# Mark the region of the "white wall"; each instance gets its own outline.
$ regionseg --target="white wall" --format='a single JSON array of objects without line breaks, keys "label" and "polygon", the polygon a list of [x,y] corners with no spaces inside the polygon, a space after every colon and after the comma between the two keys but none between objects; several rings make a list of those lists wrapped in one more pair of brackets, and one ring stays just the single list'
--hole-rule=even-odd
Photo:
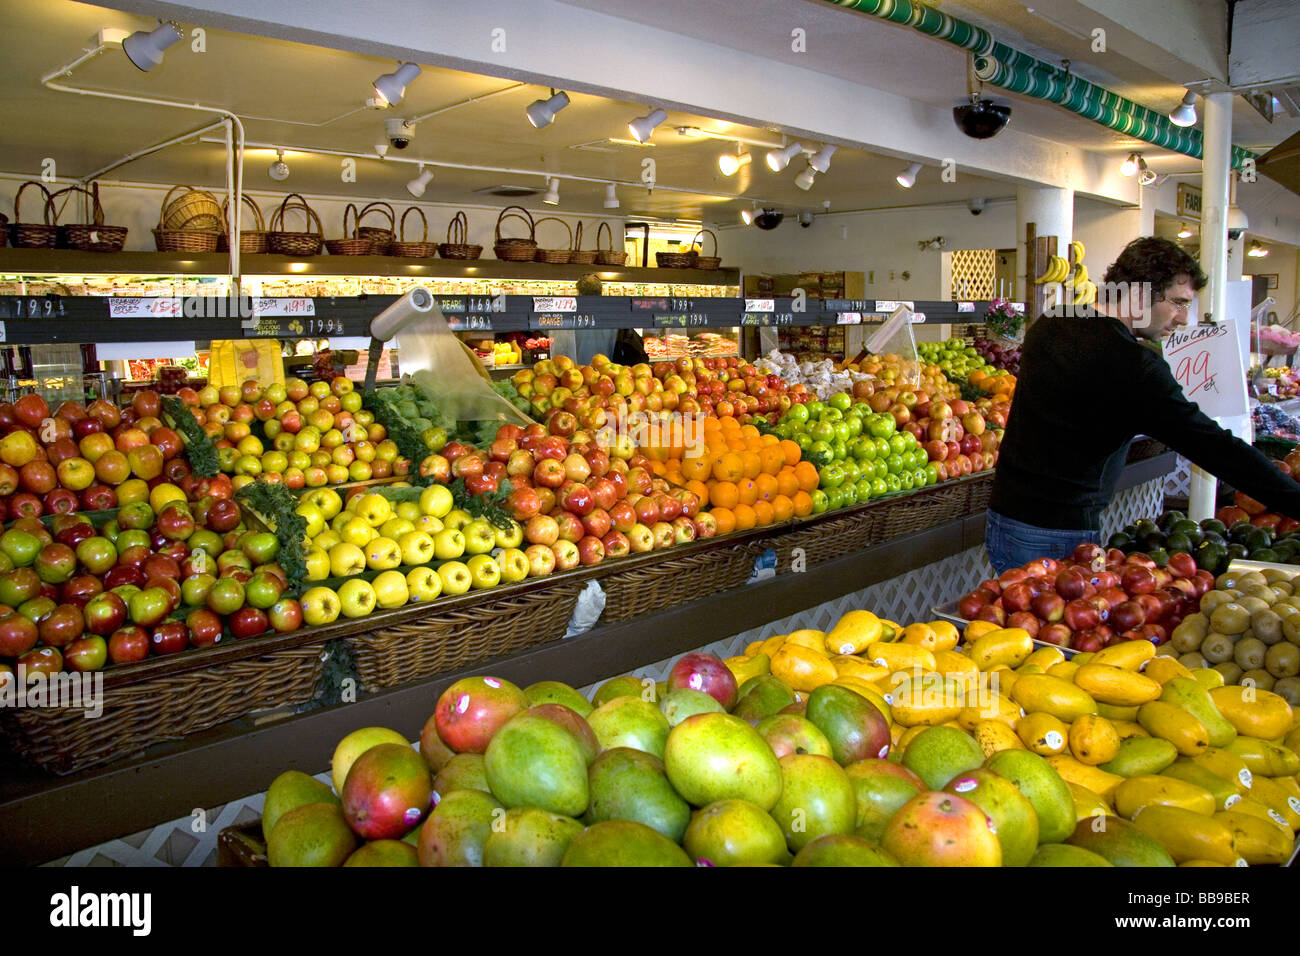
[{"label": "white wall", "polygon": [[1268,295],[1276,299],[1276,304],[1270,307],[1269,311],[1276,312],[1278,323],[1284,323],[1297,306],[1297,276],[1300,254],[1294,247],[1275,245],[1270,247],[1270,255],[1264,258],[1244,257],[1244,272],[1245,276],[1260,275],[1278,275],[1278,287],[1268,291]]},{"label": "white wall", "polygon": [[1092,280],[1100,284],[1106,268],[1115,260],[1128,242],[1139,237],[1140,213],[1136,207],[1122,207],[1089,199],[1076,197],[1074,208],[1074,229],[1073,238],[1085,244],[1085,261]]}]

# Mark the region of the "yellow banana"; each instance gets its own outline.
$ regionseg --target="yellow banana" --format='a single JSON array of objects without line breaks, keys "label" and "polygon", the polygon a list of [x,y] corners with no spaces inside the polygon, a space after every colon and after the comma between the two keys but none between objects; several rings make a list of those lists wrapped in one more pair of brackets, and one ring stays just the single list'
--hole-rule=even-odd
[{"label": "yellow banana", "polygon": [[1085,257],[1085,249],[1084,245],[1081,241],[1075,240],[1069,243],[1070,255],[1076,263],[1081,263]]}]

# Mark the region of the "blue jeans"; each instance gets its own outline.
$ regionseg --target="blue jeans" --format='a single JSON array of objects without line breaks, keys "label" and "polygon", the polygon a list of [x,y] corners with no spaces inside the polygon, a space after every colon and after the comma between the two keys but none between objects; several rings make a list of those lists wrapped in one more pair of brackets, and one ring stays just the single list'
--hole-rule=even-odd
[{"label": "blue jeans", "polygon": [[1068,556],[1079,543],[1101,543],[1101,532],[1082,530],[1062,530],[1037,527],[1008,518],[990,509],[986,514],[985,547],[997,575],[1013,567],[1019,567],[1036,558],[1046,557],[1058,560]]}]

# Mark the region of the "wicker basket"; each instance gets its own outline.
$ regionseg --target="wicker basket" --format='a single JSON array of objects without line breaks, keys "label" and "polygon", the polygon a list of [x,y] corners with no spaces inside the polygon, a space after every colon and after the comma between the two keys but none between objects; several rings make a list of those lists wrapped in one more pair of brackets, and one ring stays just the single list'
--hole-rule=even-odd
[{"label": "wicker basket", "polygon": [[96,719],[88,719],[85,711],[72,708],[0,709],[0,734],[7,738],[9,748],[28,761],[57,774],[70,773],[127,756],[162,741],[179,738],[260,711],[312,701],[323,667],[321,646],[308,644],[259,656],[105,689],[102,696],[103,714]]},{"label": "wicker basket", "polygon": [[875,531],[877,539],[882,541],[917,533],[966,516],[970,490],[960,482],[946,482],[870,505],[872,511],[878,511],[879,528]]},{"label": "wicker basket", "polygon": [[880,517],[875,509],[868,507],[854,509],[844,514],[794,530],[767,542],[768,546],[775,548],[779,555],[792,555],[796,549],[802,551],[805,564],[809,566],[820,564],[865,548],[875,540]]},{"label": "wicker basket", "polygon": [[[494,253],[499,260],[523,262],[533,261],[538,248],[535,238],[535,222],[527,210],[519,206],[508,206],[503,209],[498,218],[494,233]],[[530,228],[529,236],[525,238],[501,238],[501,223],[508,219],[519,219],[528,223]]]},{"label": "wicker basket", "polygon": [[87,212],[90,222],[58,226],[61,234],[59,245],[87,252],[101,252],[114,253],[122,251],[128,232],[127,226],[103,225],[104,213],[100,202],[98,182],[91,182],[89,187],[69,186],[53,194],[52,201],[65,193],[82,195],[87,200]]},{"label": "wicker basket", "polygon": [[572,264],[590,265],[595,263],[597,255],[597,250],[581,250],[583,225],[579,220],[574,230],[573,246],[569,261]]},{"label": "wicker basket", "polygon": [[[373,246],[372,240],[359,235],[357,223],[358,211],[354,204],[348,203],[345,209],[343,220],[344,238],[333,240],[327,240],[324,244],[329,254],[337,256],[354,256],[371,255]],[[353,226],[350,236],[348,229],[349,216],[353,217]]]},{"label": "wicker basket", "polygon": [[[400,222],[401,239],[390,243],[388,254],[392,256],[414,258],[433,258],[439,250],[438,245],[427,241],[428,237],[427,219],[420,207],[412,206],[403,212]],[[420,241],[406,241],[405,236],[405,220],[412,212],[416,213],[422,221],[422,237]]]},{"label": "wicker basket", "polygon": [[716,270],[720,268],[721,260],[717,255],[717,237],[712,231],[705,229],[698,232],[691,242],[693,246],[699,245],[699,252],[702,252],[702,240],[704,236],[712,237],[715,255],[711,256],[705,256],[697,254],[694,268],[702,270]]},{"label": "wicker basket", "polygon": [[449,223],[447,233],[447,242],[438,246],[438,253],[443,259],[462,260],[478,260],[484,248],[480,245],[468,243],[468,225],[466,213],[459,211]]},{"label": "wicker basket", "polygon": [[[596,243],[597,247],[596,256],[596,264],[621,267],[625,264],[627,256],[626,251],[615,251],[613,247],[612,230],[607,222],[602,222],[598,228]],[[606,249],[601,246],[601,237],[605,232],[609,234],[610,249]]]},{"label": "wicker basket", "polygon": [[606,593],[606,605],[601,620],[608,624],[658,612],[745,585],[752,573],[755,559],[767,545],[754,541],[740,541],[730,545],[685,553],[675,558],[670,550],[656,563],[614,572],[602,577],[599,582]]},{"label": "wicker basket", "polygon": [[[390,255],[390,247],[396,238],[396,219],[393,207],[389,203],[376,201],[360,208],[357,219],[357,235],[362,238],[371,240],[372,255]],[[388,227],[364,226],[359,223],[372,213],[387,217]]]},{"label": "wicker basket", "polygon": [[699,253],[692,249],[685,252],[655,252],[656,263],[659,268],[688,269],[694,268]]},{"label": "wicker basket", "polygon": [[[196,231],[219,232],[223,230],[224,220],[221,207],[213,194],[187,186],[174,186],[164,199],[159,228],[171,231]],[[182,190],[181,195],[173,197],[178,190]]]},{"label": "wicker basket", "polygon": [[[266,254],[269,248],[264,218],[259,207],[247,194],[241,196],[242,203],[247,205],[252,211],[256,229],[250,230],[240,229],[239,248],[241,254]],[[223,230],[218,242],[218,251],[228,251],[229,247],[228,235],[229,231],[228,208],[228,198],[222,203],[223,223]]]},{"label": "wicker basket", "polygon": [[560,249],[548,249],[538,248],[534,256],[534,261],[552,264],[567,264],[571,261],[573,240],[573,233],[567,222],[555,217],[543,217],[536,220],[535,226],[547,221],[554,221],[564,226],[568,235],[568,244],[570,248]]},{"label": "wicker basket", "polygon": [[[298,256],[314,256],[320,254],[323,244],[323,230],[319,217],[309,206],[304,198],[298,194],[289,194],[273,214],[269,223],[268,242],[269,250],[274,253]],[[303,214],[308,231],[314,222],[317,231],[290,232],[283,229],[286,215],[289,210],[300,210]]]},{"label": "wicker basket", "polygon": [[343,640],[351,652],[361,685],[368,690],[381,689],[464,668],[482,661],[562,638],[585,581],[558,581],[547,587],[492,599],[439,612],[433,607],[429,615]]},{"label": "wicker basket", "polygon": [[[18,248],[56,248],[58,235],[57,218],[54,213],[52,198],[49,192],[39,181],[27,181],[20,186],[14,199],[14,221],[10,227],[13,245]],[[21,221],[20,204],[22,194],[30,186],[35,186],[43,195],[43,221],[39,223],[25,223]]]},{"label": "wicker basket", "polygon": [[969,515],[976,515],[987,510],[990,502],[993,485],[993,472],[986,472],[977,477],[968,480],[965,513]]}]

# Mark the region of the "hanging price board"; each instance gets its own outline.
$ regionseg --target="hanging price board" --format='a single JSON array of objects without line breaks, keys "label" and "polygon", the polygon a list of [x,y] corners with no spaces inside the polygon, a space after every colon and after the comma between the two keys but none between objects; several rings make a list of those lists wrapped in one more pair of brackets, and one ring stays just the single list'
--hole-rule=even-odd
[{"label": "hanging price board", "polygon": [[1233,321],[1218,324],[1193,326],[1171,331],[1164,343],[1164,357],[1188,399],[1196,403],[1205,414],[1213,418],[1227,420],[1250,414],[1240,346]]}]

